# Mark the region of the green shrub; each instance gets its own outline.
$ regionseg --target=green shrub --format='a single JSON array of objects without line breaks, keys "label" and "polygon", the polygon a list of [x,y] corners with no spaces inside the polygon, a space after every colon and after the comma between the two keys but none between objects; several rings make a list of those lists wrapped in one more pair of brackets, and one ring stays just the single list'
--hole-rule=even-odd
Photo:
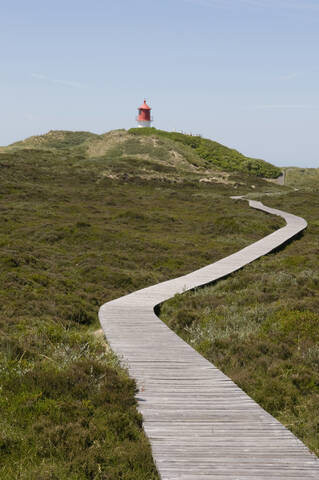
[{"label": "green shrub", "polygon": [[129,133],[139,136],[152,136],[165,137],[188,146],[196,151],[199,157],[205,160],[208,165],[212,165],[227,171],[238,171],[247,173],[259,177],[272,178],[276,178],[281,175],[281,169],[269,163],[259,159],[255,159],[246,157],[237,151],[226,147],[216,142],[203,138],[198,135],[189,135],[176,132],[168,132],[152,128],[134,128],[129,130]]}]

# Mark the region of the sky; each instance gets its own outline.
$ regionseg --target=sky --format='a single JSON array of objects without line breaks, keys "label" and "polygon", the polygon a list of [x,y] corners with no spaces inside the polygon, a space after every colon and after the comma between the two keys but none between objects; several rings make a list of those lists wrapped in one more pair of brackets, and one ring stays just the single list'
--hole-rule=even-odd
[{"label": "sky", "polygon": [[279,166],[319,167],[319,0],[54,0],[2,0],[0,7],[0,58],[1,62],[0,145],[5,145],[32,135],[43,134],[52,129],[81,130],[102,133],[113,129],[134,127],[137,108],[146,97],[152,108],[154,127],[202,135],[236,149],[248,156],[262,158]]}]

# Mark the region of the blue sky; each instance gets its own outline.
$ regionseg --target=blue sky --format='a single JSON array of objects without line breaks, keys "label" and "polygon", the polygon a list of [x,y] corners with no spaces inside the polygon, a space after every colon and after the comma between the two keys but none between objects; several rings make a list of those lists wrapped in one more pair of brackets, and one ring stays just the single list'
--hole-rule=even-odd
[{"label": "blue sky", "polygon": [[237,149],[249,156],[263,158],[276,164],[319,167],[319,0],[119,0],[115,2],[107,0],[40,0],[8,0],[1,3],[0,55],[1,63],[0,146],[32,135],[44,133],[51,129],[86,130],[99,133],[118,128],[129,128],[135,124],[136,109],[145,97],[151,102],[156,128],[198,133]]}]

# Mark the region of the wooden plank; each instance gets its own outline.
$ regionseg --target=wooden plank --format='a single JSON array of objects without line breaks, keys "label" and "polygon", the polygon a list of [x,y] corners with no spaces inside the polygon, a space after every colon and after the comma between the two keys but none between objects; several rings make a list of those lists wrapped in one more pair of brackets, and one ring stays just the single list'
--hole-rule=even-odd
[{"label": "wooden plank", "polygon": [[99,316],[101,324],[111,348],[120,357],[139,387],[137,397],[139,409],[144,419],[144,429],[150,441],[154,460],[162,480],[277,480],[302,480],[319,479],[319,460],[287,429],[258,405],[226,376],[187,344],[165,325],[154,313],[155,306],[175,295],[224,277],[280,246],[306,228],[308,222],[294,215],[264,206],[261,202],[250,200],[250,206],[268,213],[281,216],[287,222],[286,226],[234,254],[187,275],[146,288],[104,304],[100,309]]}]

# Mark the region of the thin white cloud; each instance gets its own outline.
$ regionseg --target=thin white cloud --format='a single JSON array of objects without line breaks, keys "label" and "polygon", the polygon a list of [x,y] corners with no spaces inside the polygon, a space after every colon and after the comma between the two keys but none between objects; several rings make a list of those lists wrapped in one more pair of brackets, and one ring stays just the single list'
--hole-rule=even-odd
[{"label": "thin white cloud", "polygon": [[55,79],[50,78],[42,74],[37,73],[33,73],[31,74],[32,78],[33,78],[55,84],[57,84],[69,87],[76,88],[82,88],[85,86],[84,85],[78,82],[65,80]]},{"label": "thin white cloud", "polygon": [[264,7],[289,9],[298,10],[315,10],[319,11],[319,5],[318,0],[238,0],[242,3],[258,7]]},{"label": "thin white cloud", "polygon": [[264,8],[279,9],[291,10],[300,11],[315,11],[319,12],[319,0],[182,0],[187,3],[191,3],[195,5],[212,6],[229,7],[240,4],[252,7],[266,9]]},{"label": "thin white cloud", "polygon": [[34,116],[32,113],[24,113],[24,116],[23,114],[24,119],[25,119],[29,121],[33,121],[35,117]]},{"label": "thin white cloud", "polygon": [[305,104],[262,104],[260,105],[256,105],[245,107],[245,109],[257,110],[264,109],[316,109],[319,107],[315,105]]},{"label": "thin white cloud", "polygon": [[35,78],[43,80],[47,78],[44,76],[45,75],[35,73],[33,73],[30,75],[34,78]]},{"label": "thin white cloud", "polygon": [[284,80],[289,80],[302,76],[302,74],[297,72],[290,72],[292,73],[284,74],[279,76],[279,79]]}]

